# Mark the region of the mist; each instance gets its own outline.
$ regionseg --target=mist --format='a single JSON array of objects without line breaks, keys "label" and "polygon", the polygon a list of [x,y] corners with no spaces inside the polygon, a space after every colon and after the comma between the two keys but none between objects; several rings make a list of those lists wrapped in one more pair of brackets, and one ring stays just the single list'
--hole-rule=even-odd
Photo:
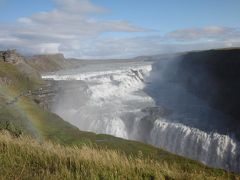
[{"label": "mist", "polygon": [[[43,78],[48,79],[53,79],[57,81],[59,91],[52,106],[52,111],[81,130],[112,135],[123,138],[141,141],[193,159],[198,160],[211,166],[240,172],[240,147],[235,129],[231,129],[234,125],[229,126],[229,122],[235,122],[234,117],[218,108],[211,103],[217,97],[212,95],[218,88],[215,78],[212,74],[202,66],[195,67],[190,63],[186,63],[184,54],[177,55],[154,56],[146,61],[142,60],[119,62],[101,62],[93,64],[86,64],[78,69],[58,72],[50,74],[44,75]],[[212,98],[205,98],[198,94],[207,94]],[[200,86],[196,89],[196,84]]]}]

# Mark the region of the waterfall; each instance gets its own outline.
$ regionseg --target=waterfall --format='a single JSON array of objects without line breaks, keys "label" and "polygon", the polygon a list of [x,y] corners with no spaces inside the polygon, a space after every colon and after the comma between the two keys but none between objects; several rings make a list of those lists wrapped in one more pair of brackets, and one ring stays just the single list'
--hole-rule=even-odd
[{"label": "waterfall", "polygon": [[233,139],[226,135],[221,135],[217,133],[207,133],[202,131],[195,128],[188,127],[179,123],[170,123],[159,119],[154,122],[154,126],[150,133],[150,138],[149,142],[157,146],[180,155],[182,155],[197,160],[214,167],[222,168],[235,171],[240,173],[240,145]]},{"label": "waterfall", "polygon": [[[163,148],[171,152],[197,160],[211,166],[225,169],[240,172],[240,145],[236,139],[220,132],[215,131],[221,119],[227,120],[228,117],[214,109],[197,97],[187,91],[179,83],[165,81],[162,72],[165,67],[161,69],[153,68],[151,64],[144,62],[134,62],[118,64],[91,65],[72,71],[67,71],[59,72],[43,75],[44,79],[52,79],[61,82],[71,82],[66,84],[59,83],[62,89],[58,95],[57,101],[53,105],[52,110],[57,114],[67,121],[78,127],[82,130],[108,134],[127,139],[137,140],[149,143],[155,146]],[[164,112],[168,109],[169,113]],[[154,73],[154,77],[150,76]],[[68,85],[73,84],[73,86]]]}]

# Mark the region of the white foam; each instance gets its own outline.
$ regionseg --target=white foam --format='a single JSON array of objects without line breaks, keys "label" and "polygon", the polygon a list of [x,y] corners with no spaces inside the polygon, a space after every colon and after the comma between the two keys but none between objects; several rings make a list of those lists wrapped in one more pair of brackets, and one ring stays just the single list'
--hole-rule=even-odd
[{"label": "white foam", "polygon": [[171,123],[160,119],[155,121],[154,126],[151,132],[151,138],[149,142],[159,147],[161,147],[175,153],[192,158],[192,159],[199,160],[209,165],[214,167],[223,168],[240,172],[240,153],[239,144],[233,139],[226,135],[221,135],[217,133],[207,133],[200,130],[183,125],[179,123]]},{"label": "white foam", "polygon": [[57,72],[50,74],[46,74],[42,75],[42,78],[45,79],[60,80],[88,80],[93,79],[97,77],[100,77],[105,75],[118,74],[122,74],[127,73],[132,71],[130,70],[142,70],[142,73],[146,73],[151,71],[151,65],[143,65],[145,66],[140,66],[134,67],[136,66],[130,66],[123,69],[109,70],[102,71],[98,71],[82,72],[78,73],[76,69],[76,73],[68,74],[64,73],[62,74]]}]

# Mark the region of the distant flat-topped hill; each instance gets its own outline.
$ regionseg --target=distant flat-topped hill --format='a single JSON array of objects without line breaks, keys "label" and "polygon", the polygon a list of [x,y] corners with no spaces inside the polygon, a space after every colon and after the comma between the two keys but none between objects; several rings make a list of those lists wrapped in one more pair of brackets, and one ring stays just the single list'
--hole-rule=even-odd
[{"label": "distant flat-topped hill", "polygon": [[48,55],[36,55],[28,58],[27,63],[40,72],[49,72],[56,71],[68,68],[72,68],[76,65],[74,61],[70,61],[66,59],[65,59],[63,54],[50,54]]}]

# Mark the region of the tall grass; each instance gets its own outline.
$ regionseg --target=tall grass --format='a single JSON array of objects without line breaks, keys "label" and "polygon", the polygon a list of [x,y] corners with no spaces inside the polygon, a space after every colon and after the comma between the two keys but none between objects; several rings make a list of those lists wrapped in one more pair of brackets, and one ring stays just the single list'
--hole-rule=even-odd
[{"label": "tall grass", "polygon": [[3,179],[239,179],[239,177],[226,172],[222,173],[212,172],[202,170],[197,172],[190,172],[182,169],[179,164],[175,163],[169,164],[170,163],[156,161],[152,159],[143,157],[140,151],[138,157],[128,156],[115,150],[111,150],[87,145],[82,145],[81,147],[63,146],[55,143],[49,142],[40,143],[35,140],[28,137],[21,137],[17,138],[12,136],[6,132],[0,132],[0,178]]}]

